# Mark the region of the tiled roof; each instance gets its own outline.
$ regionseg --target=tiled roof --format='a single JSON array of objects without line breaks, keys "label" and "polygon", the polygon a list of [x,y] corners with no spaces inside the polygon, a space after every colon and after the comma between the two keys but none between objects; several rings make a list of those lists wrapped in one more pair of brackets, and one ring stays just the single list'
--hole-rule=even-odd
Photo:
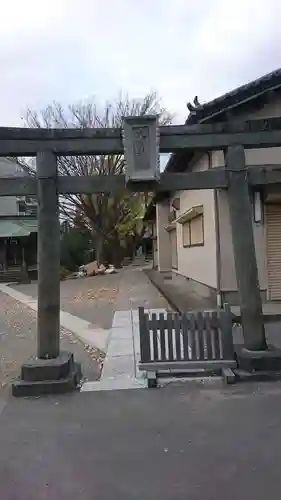
[{"label": "tiled roof", "polygon": [[[197,106],[189,115],[185,123],[188,124],[194,124],[210,120],[214,115],[218,115],[229,109],[243,104],[244,102],[269,91],[281,87],[281,68],[276,70],[248,83],[243,85],[208,102],[202,105]],[[184,152],[175,153],[171,155],[164,171],[170,172],[180,170],[179,166],[181,162],[179,161],[184,158],[184,162],[185,166],[189,162],[194,153]],[[147,214],[152,214],[154,210],[153,208],[159,197],[156,195],[151,201],[150,205],[147,210]]]},{"label": "tiled roof", "polygon": [[266,92],[270,90],[281,86],[281,68],[278,69],[259,78],[241,86],[200,106],[196,110],[195,114],[190,114],[185,123],[197,123],[209,117],[210,116],[221,112],[227,108],[231,108],[240,104],[244,101],[252,98],[259,94]]},{"label": "tiled roof", "polygon": [[[204,104],[194,108],[194,109],[189,115],[185,123],[188,124],[194,124],[210,120],[215,116],[217,116],[227,110],[243,104],[244,102],[267,92],[281,87],[281,68],[276,70],[231,91]],[[180,160],[184,156],[185,164],[190,160],[194,153],[179,152],[171,155],[165,169],[167,171],[177,171],[179,166]]]}]

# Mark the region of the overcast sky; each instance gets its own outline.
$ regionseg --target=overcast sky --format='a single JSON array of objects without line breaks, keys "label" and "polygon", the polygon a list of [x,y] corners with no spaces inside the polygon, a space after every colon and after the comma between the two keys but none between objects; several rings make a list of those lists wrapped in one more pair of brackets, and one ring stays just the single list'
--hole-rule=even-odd
[{"label": "overcast sky", "polygon": [[55,100],[66,104],[93,96],[102,101],[116,94],[121,90],[128,91],[131,96],[140,97],[151,90],[157,90],[167,108],[176,114],[176,122],[183,122],[187,115],[186,102],[198,95],[201,102],[211,99],[235,87],[281,66],[281,0],[154,0],[1,0],[0,59],[0,125],[19,126],[26,106],[38,109]]}]

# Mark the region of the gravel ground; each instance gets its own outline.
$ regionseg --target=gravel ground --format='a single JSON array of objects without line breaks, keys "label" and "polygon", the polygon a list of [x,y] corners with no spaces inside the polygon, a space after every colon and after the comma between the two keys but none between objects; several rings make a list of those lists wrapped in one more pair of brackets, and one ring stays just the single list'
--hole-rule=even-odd
[{"label": "gravel ground", "polygon": [[[36,313],[27,307],[1,292],[0,294],[0,393],[7,390],[12,382],[19,376],[21,364],[26,361],[31,356],[36,354]],[[100,361],[99,352],[86,346],[70,332],[61,328],[61,349],[73,352],[76,361],[81,362],[83,374],[87,380],[98,380],[100,372]]]},{"label": "gravel ground", "polygon": [[[123,276],[123,272],[121,271],[116,274],[93,277],[73,279],[66,280],[61,282],[61,309],[88,321],[102,328],[107,329],[111,328],[115,308],[116,300],[119,290],[121,280]],[[12,285],[17,290],[35,298],[37,297],[37,282],[26,285]]]},{"label": "gravel ground", "polygon": [[[137,267],[123,269],[114,275],[68,280],[61,283],[61,308],[96,325],[108,329],[112,327],[112,321],[115,310],[135,308],[142,306],[152,308],[169,308],[167,302],[150,282],[147,276]],[[8,388],[13,380],[19,376],[21,365],[31,356],[36,354],[36,313],[26,306],[18,302],[14,299],[0,292],[0,391]],[[85,345],[69,331],[61,328],[61,349],[73,352],[76,360],[82,364],[82,371],[85,378],[91,381],[98,380],[103,359],[98,351]],[[26,285],[13,285],[13,287],[23,293],[36,298],[37,294],[37,283]]]},{"label": "gravel ground", "polygon": [[[65,280],[61,282],[61,309],[88,321],[104,329],[111,329],[113,317],[115,310],[135,309],[141,306],[152,308],[165,308],[170,309],[168,303],[150,281],[144,272],[141,271],[141,267],[128,266],[121,269],[115,274],[85,278]],[[37,298],[37,283],[32,283],[27,285],[13,285],[14,288],[25,294]]]},{"label": "gravel ground", "polygon": [[122,279],[120,283],[119,292],[116,301],[116,310],[121,310],[136,309],[140,306],[148,308],[164,308],[168,310],[172,310],[164,297],[160,293],[157,288],[153,285],[146,274],[138,267],[129,267],[122,270]]}]

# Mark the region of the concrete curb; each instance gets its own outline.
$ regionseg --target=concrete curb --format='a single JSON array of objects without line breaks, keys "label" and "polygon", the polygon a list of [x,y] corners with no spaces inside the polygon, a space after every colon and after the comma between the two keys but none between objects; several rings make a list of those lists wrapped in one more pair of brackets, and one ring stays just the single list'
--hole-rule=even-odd
[{"label": "concrete curb", "polygon": [[[61,310],[60,313],[60,323],[62,327],[68,330],[81,340],[84,343],[98,349],[103,352],[106,352],[111,334],[112,329],[106,330],[95,326],[95,325],[69,313]],[[37,313],[37,300],[12,288],[6,284],[0,284],[0,291],[11,297],[30,308]]]},{"label": "concrete curb", "polygon": [[[112,333],[106,356],[105,358],[100,380],[93,382],[85,382],[81,388],[81,392],[94,391],[100,391],[134,389],[147,388],[147,382],[143,372],[139,372],[138,365],[140,357],[139,334],[138,309],[129,309],[127,310],[116,310],[114,316],[112,326]],[[164,312],[166,309],[146,309],[151,312]]]},{"label": "concrete curb", "polygon": [[178,312],[182,312],[181,308],[178,307],[178,306],[169,293],[166,288],[165,285],[158,283],[160,282],[156,278],[155,280],[156,276],[152,269],[143,269],[143,272],[146,274],[150,281],[157,289],[166,300],[173,309]]},{"label": "concrete curb", "polygon": [[[171,293],[169,289],[169,285],[166,286],[163,282],[163,278],[157,275],[157,271],[150,269],[142,270],[147,276],[153,285],[154,285],[167,301],[172,308],[177,312],[181,313],[189,310],[193,310],[202,311],[214,309],[217,307],[215,306],[211,307],[205,306],[207,307],[194,308],[190,309],[184,308],[182,304],[179,303],[179,301],[175,300]],[[232,312],[232,317],[233,323],[241,323],[241,314],[236,314]],[[265,322],[276,321],[278,315],[264,316]],[[279,315],[279,320],[281,319],[281,315]]]}]

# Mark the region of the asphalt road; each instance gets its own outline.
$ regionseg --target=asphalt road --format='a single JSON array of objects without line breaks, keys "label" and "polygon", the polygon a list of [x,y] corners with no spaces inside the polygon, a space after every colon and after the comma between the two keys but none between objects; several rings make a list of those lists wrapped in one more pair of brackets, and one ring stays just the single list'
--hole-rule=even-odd
[{"label": "asphalt road", "polygon": [[57,398],[41,398],[33,400],[9,400],[0,417],[0,498],[4,500],[72,500],[80,498],[84,500],[180,500],[216,500],[220,499],[237,500],[276,500],[281,498],[281,382],[239,385],[224,390],[219,386],[195,386],[189,383],[168,386],[164,389],[84,393],[77,393]]}]

